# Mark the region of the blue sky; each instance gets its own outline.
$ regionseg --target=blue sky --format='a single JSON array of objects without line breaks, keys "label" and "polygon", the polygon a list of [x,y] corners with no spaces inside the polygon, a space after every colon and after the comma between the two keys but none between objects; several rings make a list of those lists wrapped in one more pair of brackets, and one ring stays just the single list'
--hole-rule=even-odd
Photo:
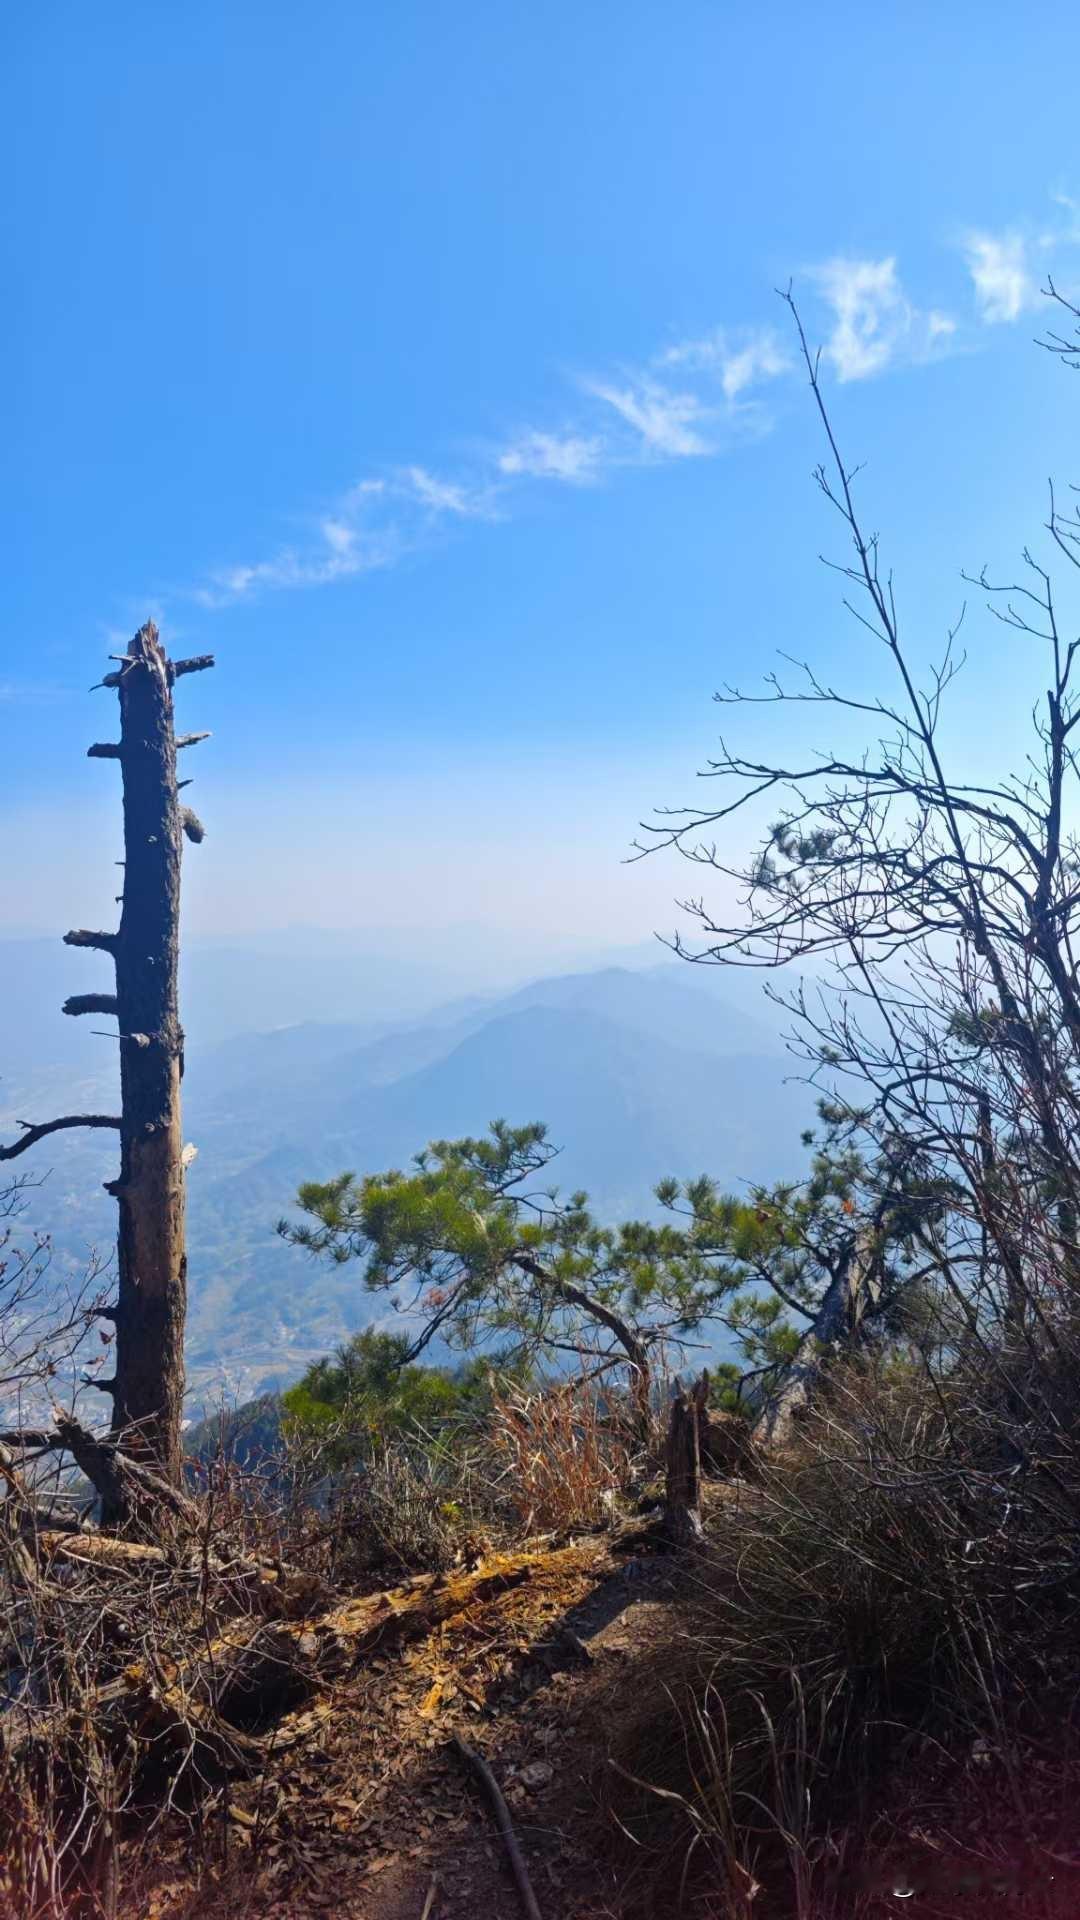
[{"label": "blue sky", "polygon": [[[10,555],[0,578],[0,828],[10,857],[0,927],[56,929],[108,914],[119,823],[114,771],[82,756],[112,725],[109,696],[86,689],[148,611],[180,652],[215,650],[218,670],[181,687],[183,723],[215,730],[193,770],[210,837],[190,866],[189,925],[224,934],[291,923],[429,929],[464,920],[516,928],[542,954],[562,936],[632,942],[668,925],[686,874],[663,863],[620,864],[641,814],[687,796],[718,727],[709,695],[724,680],[751,685],[780,646],[866,687],[880,673],[815,556],[837,543],[807,475],[821,449],[776,287],[791,278],[824,360],[837,423],[893,562],[915,658],[929,658],[965,596],[959,569],[1014,562],[1044,520],[1046,476],[1072,480],[1078,388],[1031,343],[1047,322],[1040,281],[1080,285],[1080,175],[1071,155],[1079,29],[1027,27],[1017,6],[677,5],[345,4],[187,0],[184,8],[46,3],[6,15],[1,109],[7,147],[4,516]],[[1040,675],[1034,662],[973,604],[967,637],[978,657],[955,703],[954,752],[1000,759]],[[741,742],[765,745],[769,716],[749,715]]]}]

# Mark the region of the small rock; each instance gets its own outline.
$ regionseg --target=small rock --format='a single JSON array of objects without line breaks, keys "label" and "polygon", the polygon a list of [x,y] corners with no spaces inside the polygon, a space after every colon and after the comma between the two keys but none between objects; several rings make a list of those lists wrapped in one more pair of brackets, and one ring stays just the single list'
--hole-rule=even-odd
[{"label": "small rock", "polygon": [[535,1761],[527,1764],[520,1769],[517,1776],[522,1785],[531,1790],[536,1790],[550,1783],[553,1776],[553,1766],[547,1761]]}]

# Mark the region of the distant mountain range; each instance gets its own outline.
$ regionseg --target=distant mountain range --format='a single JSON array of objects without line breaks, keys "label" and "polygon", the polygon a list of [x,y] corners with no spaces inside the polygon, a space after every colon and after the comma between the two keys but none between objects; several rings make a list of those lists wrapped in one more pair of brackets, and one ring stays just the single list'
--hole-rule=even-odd
[{"label": "distant mountain range", "polygon": [[[598,1215],[611,1220],[656,1209],[652,1189],[662,1176],[707,1173],[732,1186],[797,1172],[803,1159],[798,1135],[813,1114],[812,1098],[790,1075],[774,1011],[758,992],[751,1003],[745,978],[671,963],[642,968],[609,968],[539,979],[502,996],[446,1002],[417,1019],[312,1022],[236,1034],[213,1047],[191,1047],[185,1084],[185,1134],[200,1150],[189,1177],[190,1367],[196,1410],[222,1391],[239,1400],[291,1381],[306,1363],[385,1308],[364,1292],[355,1269],[316,1264],[275,1237],[274,1222],[291,1207],[300,1180],[404,1164],[431,1138],[481,1132],[495,1118],[545,1121],[562,1152],[552,1171],[563,1191],[586,1187]],[[59,1269],[77,1270],[89,1245],[110,1246],[116,1215],[99,1184],[114,1170],[110,1144],[99,1136],[70,1133],[34,1151],[21,1166],[51,1173],[34,1206],[34,1218],[55,1234]],[[111,1101],[114,1067],[108,1039],[80,1036],[64,1061],[29,1069],[25,1034],[8,1048],[9,1070],[0,1086],[0,1131],[9,1138],[15,1120]],[[10,1009],[20,1003],[9,948],[0,945],[0,985]],[[70,960],[63,969],[60,993],[73,990]],[[720,997],[730,980],[739,1004]],[[305,1004],[323,1006],[315,989]]]}]

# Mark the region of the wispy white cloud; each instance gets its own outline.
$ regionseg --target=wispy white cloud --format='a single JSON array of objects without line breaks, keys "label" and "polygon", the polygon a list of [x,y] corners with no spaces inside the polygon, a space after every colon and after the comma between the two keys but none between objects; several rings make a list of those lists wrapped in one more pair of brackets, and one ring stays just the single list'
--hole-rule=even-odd
[{"label": "wispy white cloud", "polygon": [[713,450],[703,431],[711,410],[696,392],[675,392],[648,374],[622,376],[618,385],[601,381],[584,383],[585,392],[618,417],[622,429],[595,430],[590,426],[557,433],[538,428],[525,428],[509,444],[485,454],[466,477],[446,478],[417,463],[355,485],[315,522],[308,542],[286,546],[266,559],[218,568],[192,592],[202,607],[214,610],[265,591],[327,585],[390,565],[432,538],[433,527],[445,520],[500,519],[514,486],[527,480],[579,485],[595,482],[615,467],[635,462],[706,454]]},{"label": "wispy white cloud", "polygon": [[421,506],[437,515],[444,514],[465,518],[486,518],[490,512],[490,500],[461,484],[440,479],[421,466],[414,465],[404,469],[403,482],[407,493]]},{"label": "wispy white cloud", "polygon": [[681,342],[666,350],[661,357],[661,364],[708,372],[717,376],[724,398],[733,404],[749,389],[788,373],[793,365],[792,352],[772,327],[734,334],[727,328],[718,328],[706,336]]},{"label": "wispy white cloud", "polygon": [[1014,322],[1025,309],[1038,301],[1037,283],[1029,269],[1027,245],[1022,235],[1014,232],[996,235],[984,232],[971,232],[965,238],[964,249],[980,319],[989,324]]},{"label": "wispy white cloud", "polygon": [[410,465],[386,477],[367,478],[350,488],[312,525],[306,541],[287,544],[264,560],[219,567],[191,592],[202,607],[215,610],[263,592],[324,586],[392,566],[432,536],[433,524],[443,519],[487,519],[497,517],[497,486],[442,479],[423,466]]},{"label": "wispy white cloud", "polygon": [[[206,608],[220,607],[265,591],[328,585],[386,567],[446,534],[450,523],[504,518],[522,484],[592,485],[626,467],[711,456],[749,434],[768,432],[775,422],[768,395],[795,372],[796,356],[782,329],[723,327],[668,345],[639,365],[578,380],[579,408],[558,428],[527,424],[508,440],[491,442],[449,476],[417,462],[360,481],[310,522],[309,530],[266,558],[219,567],[189,596]],[[822,355],[843,383],[936,359],[972,337],[942,306],[918,306],[902,284],[895,254],[878,257],[835,256],[805,270],[807,331],[824,337]],[[1065,192],[1053,196],[1063,213],[1052,235],[971,231],[962,240],[981,322],[1013,321],[1036,297],[1030,258],[1080,241],[1080,207]]]},{"label": "wispy white cloud", "polygon": [[730,355],[724,362],[721,372],[722,389],[728,401],[735,401],[748,389],[787,373],[792,367],[792,357],[781,348],[772,334],[760,336]]},{"label": "wispy white cloud", "polygon": [[262,590],[278,590],[327,585],[388,562],[371,559],[363,560],[354,552],[351,535],[344,544],[328,544],[326,552],[299,553],[293,548],[283,549],[269,559],[255,563],[242,563],[215,569],[207,581],[193,590],[195,600],[207,610],[216,610],[252,596]]},{"label": "wispy white cloud", "polygon": [[675,391],[646,375],[636,377],[629,386],[617,386],[601,381],[585,382],[585,390],[611,408],[634,432],[649,453],[669,458],[703,456],[715,450],[703,431],[709,419],[709,411],[699,395],[690,391]]},{"label": "wispy white cloud", "polygon": [[910,301],[899,279],[895,255],[876,260],[837,257],[810,270],[810,276],[833,315],[833,328],[822,349],[843,383],[879,374],[895,362],[925,360],[941,348],[956,331],[956,321],[941,309],[922,311]]},{"label": "wispy white cloud", "polygon": [[321,523],[321,531],[332,555],[347,556],[353,551],[357,537],[356,529],[345,522],[332,516],[327,516]]},{"label": "wispy white cloud", "polygon": [[604,444],[600,436],[577,433],[556,434],[533,429],[524,432],[497,456],[497,468],[506,477],[544,479],[579,485],[594,481],[599,477],[604,455]]},{"label": "wispy white cloud", "polygon": [[322,586],[391,565],[405,549],[401,529],[382,509],[387,490],[383,480],[365,480],[348,490],[330,511],[317,522],[305,547],[288,546],[260,562],[234,564],[213,570],[208,579],[193,589],[193,598],[204,608],[215,610],[266,591]]},{"label": "wispy white cloud", "polygon": [[814,276],[825,300],[832,309],[836,323],[824,349],[842,381],[861,378],[880,371],[892,356],[894,338],[904,323],[906,305],[898,285],[894,257],[875,262],[837,258],[814,270]]}]

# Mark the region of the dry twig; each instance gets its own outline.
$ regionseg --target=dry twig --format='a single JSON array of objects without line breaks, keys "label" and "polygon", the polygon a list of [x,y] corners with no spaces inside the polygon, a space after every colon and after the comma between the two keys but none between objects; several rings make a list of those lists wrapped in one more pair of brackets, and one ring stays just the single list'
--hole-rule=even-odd
[{"label": "dry twig", "polygon": [[451,1743],[456,1751],[478,1777],[491,1803],[504,1844],[523,1908],[529,1920],[542,1920],[541,1914],[505,1799],[489,1766],[480,1754],[466,1743],[458,1734],[453,1734]]}]

